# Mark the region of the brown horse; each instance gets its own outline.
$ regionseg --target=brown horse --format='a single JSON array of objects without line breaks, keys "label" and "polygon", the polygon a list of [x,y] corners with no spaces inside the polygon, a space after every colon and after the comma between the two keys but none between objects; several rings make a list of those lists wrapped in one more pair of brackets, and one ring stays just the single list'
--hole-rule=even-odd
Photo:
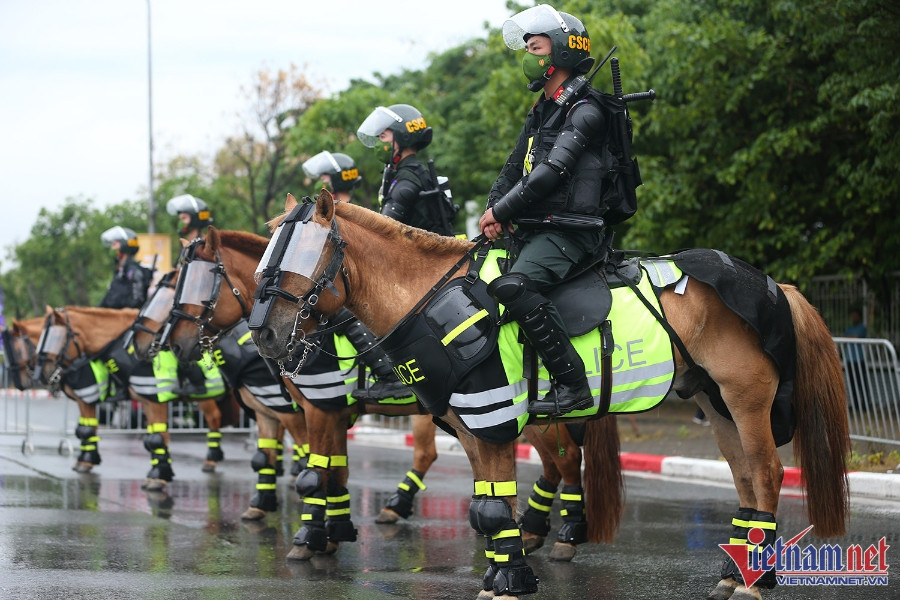
[{"label": "brown horse", "polygon": [[[322,192],[313,206],[298,206],[289,195],[285,214],[274,222],[286,225],[271,253],[274,258],[262,272],[256,307],[267,307],[256,318],[255,339],[261,354],[283,361],[318,323],[317,316],[334,314],[343,304],[378,336],[386,336],[398,326],[422,322],[410,315],[420,308],[420,301],[451,278],[466,276],[473,244],[413,229],[358,206],[334,202],[329,193]],[[741,507],[733,522],[733,538],[756,539],[758,531],[764,535],[764,545],[775,542],[775,519],[783,473],[773,436],[770,417],[780,377],[774,361],[763,350],[759,335],[722,302],[714,289],[696,278],[679,281],[678,292],[667,286],[658,299],[666,321],[682,344],[673,349],[675,390],[686,396],[697,392],[698,377],[703,384],[697,400],[711,419],[718,444],[732,471]],[[843,534],[848,510],[848,491],[845,470],[846,453],[849,449],[843,377],[835,346],[821,317],[793,286],[782,285],[796,340],[796,368],[791,401],[796,420],[795,449],[807,491],[807,515],[821,537]],[[517,531],[508,518],[516,512],[514,445],[475,438],[462,423],[463,415],[455,406],[439,416],[458,431],[478,482],[469,520],[493,543],[494,559],[489,568],[482,597],[509,597],[537,590],[536,580],[521,554],[522,542],[514,542]],[[738,570],[727,568],[710,598],[759,599],[761,581],[747,588]],[[710,389],[698,368],[715,384],[732,418],[726,419],[713,410],[706,391]],[[415,363],[406,363],[404,374],[425,380]],[[276,264],[289,248],[287,264]],[[506,500],[512,511],[502,509],[499,501]]]},{"label": "brown horse", "polygon": [[[82,452],[74,468],[80,472],[87,472],[101,460],[97,449],[97,398],[86,401],[66,377],[59,378],[58,372],[71,366],[75,360],[98,356],[127,331],[137,315],[137,310],[67,306],[61,309],[48,308],[48,316],[40,320],[50,326],[55,326],[70,339],[57,354],[52,352],[38,358],[39,363],[44,360],[37,375],[45,385],[61,384],[62,392],[78,402],[80,415],[76,436],[82,440]],[[145,437],[145,445],[151,453],[151,468],[143,486],[150,491],[162,491],[171,479],[171,458],[169,454],[168,411],[167,404],[155,401],[156,397],[146,392],[139,393],[135,390],[133,376],[129,380],[128,394],[130,399],[140,402],[147,419],[148,436],[153,437],[152,448]],[[223,418],[218,402],[219,398],[193,399],[181,396],[178,400],[196,402],[205,417],[208,428],[208,440],[218,448]],[[208,454],[203,466],[203,472],[213,472],[220,455]]]},{"label": "brown horse", "polygon": [[[250,506],[240,515],[243,521],[258,521],[268,513],[277,510],[276,478],[283,468],[283,435],[286,430],[293,440],[294,475],[298,473],[309,451],[309,442],[305,415],[302,410],[296,410],[291,400],[284,398],[280,387],[272,385],[273,379],[265,367],[260,374],[259,365],[248,365],[238,358],[237,365],[233,364],[234,353],[229,352],[223,368],[229,371],[228,376],[238,393],[241,404],[252,413],[258,431],[257,452],[251,460],[251,464],[258,473],[257,493],[252,497]],[[159,337],[171,310],[177,276],[176,270],[162,281],[135,320],[132,341],[136,357],[149,360],[158,353]],[[176,353],[177,358],[186,362],[198,359],[202,353],[198,351],[197,358],[184,359]],[[257,361],[261,360],[254,348],[252,352]],[[228,348],[233,349],[238,345],[232,343]],[[300,402],[302,398],[296,397],[293,402]],[[221,355],[225,352],[214,353]]]}]

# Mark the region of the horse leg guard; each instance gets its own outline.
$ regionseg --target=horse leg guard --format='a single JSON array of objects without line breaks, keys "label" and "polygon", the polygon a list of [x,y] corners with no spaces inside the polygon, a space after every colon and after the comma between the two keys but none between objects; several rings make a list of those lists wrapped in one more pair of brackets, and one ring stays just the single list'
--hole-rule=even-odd
[{"label": "horse leg guard", "polygon": [[493,581],[493,591],[496,596],[506,595],[517,596],[536,592],[539,581],[530,566],[526,563],[521,535],[520,531],[513,520],[509,519],[505,527],[492,537],[496,570]]},{"label": "horse leg guard", "polygon": [[217,431],[208,431],[206,435],[207,437],[207,445],[208,449],[206,457],[206,461],[219,462],[224,460],[224,455],[220,444],[222,436],[221,432]]},{"label": "horse leg guard", "polygon": [[389,509],[396,513],[401,517],[405,519],[409,518],[414,511],[413,501],[416,493],[421,490],[425,490],[427,486],[422,481],[424,474],[414,470],[409,470],[404,479],[398,485],[397,491],[388,501],[385,508]]},{"label": "horse leg guard", "polygon": [[546,537],[550,530],[550,514],[556,491],[556,487],[541,476],[535,483],[528,500],[528,507],[519,519],[518,524],[522,530],[535,535]]},{"label": "horse leg guard", "polygon": [[147,475],[147,479],[155,479],[170,482],[174,477],[174,473],[171,465],[172,461],[163,437],[162,433],[158,431],[146,434],[143,441],[145,447],[151,454],[151,468]]},{"label": "horse leg guard", "polygon": [[357,538],[357,531],[352,522],[350,514],[350,495],[348,489],[342,486],[330,486],[326,499],[326,520],[325,525],[329,542],[355,542]]},{"label": "horse leg guard", "polygon": [[282,442],[278,441],[276,445],[276,455],[275,466],[276,476],[280,477],[284,475],[284,446]]},{"label": "horse leg guard", "polygon": [[[326,506],[327,502],[325,493],[318,489],[313,492],[303,496],[302,520],[303,524],[293,537],[293,546],[306,546],[310,551],[321,552],[325,551],[327,547],[328,535],[325,525]],[[310,472],[308,468],[304,473]],[[304,477],[302,472],[300,477]]]},{"label": "horse leg guard", "polygon": [[278,509],[277,492],[277,473],[275,467],[269,464],[269,456],[264,450],[268,448],[274,448],[275,440],[261,437],[258,442],[258,448],[251,459],[251,466],[258,475],[258,480],[256,486],[256,492],[250,500],[250,506],[268,512],[272,512]]},{"label": "horse leg guard", "polygon": [[[764,511],[756,511],[749,522],[748,539],[751,555],[751,565],[755,568],[765,568],[765,562],[764,551],[767,546],[774,549],[776,537],[776,522],[774,514]],[[766,571],[754,584],[765,589],[771,589],[777,586],[777,576],[775,566]]]},{"label": "horse leg guard", "polygon": [[582,489],[580,485],[564,485],[560,494],[563,506],[560,513],[563,519],[563,524],[558,533],[558,542],[576,545],[587,542],[587,523],[585,519],[585,510]]},{"label": "horse leg guard", "polygon": [[483,591],[493,593],[493,588],[494,580],[496,576],[498,567],[494,559],[495,554],[493,541],[490,536],[485,536],[486,546],[485,555],[489,562],[488,566],[484,575],[482,583]]},{"label": "horse leg guard", "polygon": [[97,446],[100,438],[97,434],[98,419],[94,418],[85,418],[79,418],[79,424],[76,428],[75,435],[80,441],[80,452],[76,462],[83,463],[88,463],[94,465],[100,465],[101,459]]},{"label": "horse leg guard", "polygon": [[290,472],[292,476],[296,476],[307,467],[309,450],[309,444],[299,445],[294,443],[293,447],[292,466]]},{"label": "horse leg guard", "polygon": [[[747,544],[747,536],[749,528],[749,523],[756,511],[752,508],[739,507],[732,520],[733,531],[729,540],[729,544]],[[721,579],[726,580],[743,581],[740,571],[734,561],[729,557],[724,562],[721,571]]]}]

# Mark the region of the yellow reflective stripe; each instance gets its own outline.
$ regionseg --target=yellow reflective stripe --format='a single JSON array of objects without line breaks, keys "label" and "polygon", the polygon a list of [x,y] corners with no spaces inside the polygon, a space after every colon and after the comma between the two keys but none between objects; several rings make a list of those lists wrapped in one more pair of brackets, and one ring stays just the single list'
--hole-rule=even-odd
[{"label": "yellow reflective stripe", "polygon": [[[302,446],[295,444],[293,446],[294,451],[297,453],[297,459],[302,458],[306,456],[306,452],[304,450]],[[308,446],[307,444],[307,448],[308,450]]]},{"label": "yellow reflective stripe", "polygon": [[154,454],[163,455],[167,453],[167,449],[163,448],[161,449],[154,449],[153,452]]},{"label": "yellow reflective stripe", "polygon": [[88,442],[92,442],[95,443],[99,441],[100,441],[101,438],[100,437],[95,435],[96,436],[90,436],[87,440]]},{"label": "yellow reflective stripe", "polygon": [[308,467],[312,468],[316,467],[323,468],[328,468],[329,458],[325,456],[319,454],[311,453],[308,459]]},{"label": "yellow reflective stripe", "polygon": [[774,522],[752,521],[748,521],[748,527],[754,527],[771,530],[776,530],[776,523]]},{"label": "yellow reflective stripe", "polygon": [[276,449],[278,441],[272,438],[261,438],[258,440],[257,447],[260,449]]},{"label": "yellow reflective stripe", "polygon": [[445,347],[464,331],[478,321],[488,316],[488,313],[486,309],[482,309],[462,322],[445,335],[441,340],[441,342]]},{"label": "yellow reflective stripe", "polygon": [[92,444],[90,445],[81,445],[80,448],[83,451],[87,451],[96,450],[97,446]]},{"label": "yellow reflective stripe", "polygon": [[507,481],[505,482],[487,482],[488,489],[485,493],[490,496],[513,496],[517,495],[517,490],[516,481]]},{"label": "yellow reflective stripe", "polygon": [[147,429],[149,433],[162,433],[167,431],[168,427],[167,423],[153,423],[148,425]]},{"label": "yellow reflective stripe", "polygon": [[336,509],[326,509],[326,516],[338,516],[343,515],[350,514],[350,508]]},{"label": "yellow reflective stripe", "polygon": [[310,514],[302,514],[301,516],[301,520],[304,521],[308,521],[312,520],[313,516]]},{"label": "yellow reflective stripe", "polygon": [[400,482],[397,487],[405,491],[409,491],[410,490],[410,486],[404,482]]},{"label": "yellow reflective stripe", "polygon": [[326,500],[322,498],[308,497],[303,498],[303,502],[307,504],[324,506],[326,504]]},{"label": "yellow reflective stripe", "polygon": [[99,419],[97,418],[84,418],[84,422],[83,424],[87,426],[98,426],[99,424]]},{"label": "yellow reflective stripe", "polygon": [[409,478],[417,485],[420,490],[425,490],[427,486],[423,482],[416,474],[409,470],[405,475]]},{"label": "yellow reflective stripe", "polygon": [[550,492],[546,491],[539,487],[536,482],[533,487],[533,491],[540,496],[545,497],[543,498],[551,499],[555,498],[555,492]]},{"label": "yellow reflective stripe", "polygon": [[238,337],[237,344],[239,345],[243,345],[247,340],[251,338],[252,332],[249,331],[243,335],[239,338]]},{"label": "yellow reflective stripe", "polygon": [[729,540],[729,544],[738,545],[747,545],[747,540],[745,539],[731,538]]},{"label": "yellow reflective stripe", "polygon": [[346,455],[334,455],[330,457],[330,463],[331,467],[346,467],[348,464],[348,459]]},{"label": "yellow reflective stripe", "polygon": [[304,454],[304,456],[310,453],[310,444],[308,443],[306,443],[302,445],[302,450]]},{"label": "yellow reflective stripe", "polygon": [[276,475],[276,468],[267,467],[259,470],[259,474],[262,475]]},{"label": "yellow reflective stripe", "polygon": [[564,494],[560,493],[560,499],[564,501],[582,501],[582,494]]},{"label": "yellow reflective stripe", "polygon": [[537,510],[549,513],[551,510],[550,506],[543,505],[537,502],[533,499],[529,497],[528,502],[529,506]]},{"label": "yellow reflective stripe", "polygon": [[327,497],[327,501],[331,503],[349,502],[350,498],[350,494],[348,493],[340,496]]},{"label": "yellow reflective stripe", "polygon": [[486,481],[483,480],[479,481],[474,481],[474,495],[483,495],[487,493],[488,485]]},{"label": "yellow reflective stripe", "polygon": [[271,484],[257,483],[256,488],[258,490],[275,490],[277,486],[276,484]]},{"label": "yellow reflective stripe", "polygon": [[566,517],[569,513],[567,509],[561,509],[560,512],[560,516]]},{"label": "yellow reflective stripe", "polygon": [[220,447],[220,443],[216,441],[210,441],[206,443],[209,448],[216,448]]},{"label": "yellow reflective stripe", "polygon": [[739,527],[749,527],[750,521],[739,519],[735,517],[735,518],[732,519],[732,525]]},{"label": "yellow reflective stripe", "polygon": [[496,534],[492,536],[493,541],[494,540],[506,538],[520,537],[522,532],[517,528],[515,529],[511,529],[503,530]]},{"label": "yellow reflective stripe", "polygon": [[217,431],[210,431],[206,433],[208,439],[209,438],[220,438],[222,437],[222,433]]},{"label": "yellow reflective stripe", "polygon": [[493,559],[495,555],[495,551],[493,550],[485,550],[485,556],[489,559]]},{"label": "yellow reflective stripe", "polygon": [[495,554],[494,557],[495,562],[502,563],[509,562],[510,560],[510,555],[508,554]]}]

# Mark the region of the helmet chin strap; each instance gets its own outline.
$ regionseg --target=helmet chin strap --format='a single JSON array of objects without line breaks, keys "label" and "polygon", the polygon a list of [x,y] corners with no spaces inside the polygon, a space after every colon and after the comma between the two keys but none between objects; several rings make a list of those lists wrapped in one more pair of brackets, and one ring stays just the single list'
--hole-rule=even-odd
[{"label": "helmet chin strap", "polygon": [[532,92],[537,92],[544,88],[545,84],[551,77],[556,70],[555,66],[551,65],[543,75],[541,78],[534,80],[527,84],[527,88]]}]

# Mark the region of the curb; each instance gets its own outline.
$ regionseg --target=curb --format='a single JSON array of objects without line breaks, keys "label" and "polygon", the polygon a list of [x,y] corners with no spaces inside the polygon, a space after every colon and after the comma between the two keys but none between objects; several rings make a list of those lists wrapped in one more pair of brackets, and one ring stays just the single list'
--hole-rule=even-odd
[{"label": "curb", "polygon": [[[623,471],[633,473],[649,473],[698,481],[733,484],[732,474],[725,460],[696,459],[677,456],[664,456],[623,452],[620,456]],[[854,471],[847,474],[851,496],[891,500],[900,498],[900,475],[863,472]],[[414,446],[412,433],[386,431],[378,428],[355,427],[348,430],[348,438],[364,444],[403,448]],[[801,470],[797,467],[785,467],[782,488],[782,493],[793,494],[801,493]],[[462,452],[462,448],[457,440],[449,435],[438,432],[435,441],[438,452]],[[535,464],[541,464],[537,452],[528,444],[516,444],[516,460]]]}]

